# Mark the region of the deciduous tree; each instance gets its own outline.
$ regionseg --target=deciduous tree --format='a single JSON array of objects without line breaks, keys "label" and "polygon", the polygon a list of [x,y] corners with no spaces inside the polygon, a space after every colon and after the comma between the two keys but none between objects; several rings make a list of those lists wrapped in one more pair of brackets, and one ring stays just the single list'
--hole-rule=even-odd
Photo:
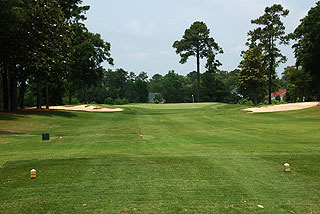
[{"label": "deciduous tree", "polygon": [[301,101],[308,100],[312,90],[311,89],[311,84],[310,84],[312,80],[311,76],[309,72],[305,72],[303,68],[301,67],[297,68],[294,66],[288,66],[283,73],[283,77],[287,79],[288,81],[288,85],[287,90],[288,88],[288,94],[290,94],[290,98],[287,96],[288,101],[294,101],[292,102],[298,101],[303,102]]},{"label": "deciduous tree", "polygon": [[267,76],[263,60],[264,58],[259,47],[253,47],[242,53],[243,59],[240,63],[240,67],[241,69],[239,73],[238,74],[238,86],[239,90],[242,94],[251,96],[253,99],[254,104],[257,105],[257,91],[265,86],[265,84],[267,81]]},{"label": "deciduous tree", "polygon": [[295,30],[293,34],[292,33],[293,38],[297,40],[297,43],[293,47],[295,51],[296,62],[297,66],[302,66],[305,72],[309,73],[312,79],[311,83],[312,85],[314,95],[316,95],[317,99],[320,100],[320,23],[320,2],[318,1],[316,6],[311,9],[306,17],[302,19],[300,24]]}]

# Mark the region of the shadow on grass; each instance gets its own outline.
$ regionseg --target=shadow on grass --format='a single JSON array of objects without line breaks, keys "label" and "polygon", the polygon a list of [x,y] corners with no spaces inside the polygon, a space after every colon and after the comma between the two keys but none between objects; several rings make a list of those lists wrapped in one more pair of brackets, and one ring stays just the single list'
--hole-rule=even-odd
[{"label": "shadow on grass", "polygon": [[18,132],[12,131],[8,131],[0,130],[0,135],[25,135],[25,133]]},{"label": "shadow on grass", "polygon": [[3,120],[15,120],[22,117],[32,115],[49,116],[47,117],[56,116],[71,118],[76,117],[76,114],[72,112],[67,111],[53,110],[47,110],[43,109],[39,110],[33,109],[24,109],[26,110],[7,111],[0,110],[0,121]]}]

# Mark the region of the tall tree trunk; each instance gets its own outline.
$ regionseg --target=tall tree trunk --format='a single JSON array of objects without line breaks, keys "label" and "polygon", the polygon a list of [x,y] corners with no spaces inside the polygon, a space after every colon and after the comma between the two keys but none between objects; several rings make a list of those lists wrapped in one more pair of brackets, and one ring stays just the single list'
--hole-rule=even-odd
[{"label": "tall tree trunk", "polygon": [[87,86],[85,82],[83,82],[83,100],[84,104],[87,104]]},{"label": "tall tree trunk", "polygon": [[25,80],[23,81],[22,82],[20,88],[19,96],[18,101],[20,105],[20,108],[23,109],[25,108],[24,100],[24,96],[26,89],[26,84]]},{"label": "tall tree trunk", "polygon": [[3,87],[3,106],[4,110],[9,110],[9,91],[8,80],[7,71],[4,65],[3,64],[1,71],[2,75]]},{"label": "tall tree trunk", "polygon": [[273,53],[274,49],[273,45],[274,47],[274,39],[272,35],[271,35],[269,39],[270,44],[269,48],[270,58],[270,62],[269,79],[269,84],[268,88],[269,94],[269,104],[273,103],[271,101],[272,82],[272,78],[274,62],[274,58]]},{"label": "tall tree trunk", "polygon": [[38,74],[37,77],[37,109],[41,109],[41,81],[40,74]]},{"label": "tall tree trunk", "polygon": [[46,92],[46,109],[49,109],[49,96],[48,81],[48,76],[47,74],[45,78]]},{"label": "tall tree trunk", "polygon": [[198,50],[196,55],[197,61],[197,98],[199,104],[200,101],[200,54]]},{"label": "tall tree trunk", "polygon": [[10,109],[13,110],[17,110],[17,82],[15,74],[10,74],[9,77],[10,93]]},{"label": "tall tree trunk", "polygon": [[273,103],[271,101],[272,85],[272,80],[273,66],[274,62],[273,64],[273,57],[271,54],[270,63],[269,78],[269,84],[268,88],[269,96],[269,104]]}]

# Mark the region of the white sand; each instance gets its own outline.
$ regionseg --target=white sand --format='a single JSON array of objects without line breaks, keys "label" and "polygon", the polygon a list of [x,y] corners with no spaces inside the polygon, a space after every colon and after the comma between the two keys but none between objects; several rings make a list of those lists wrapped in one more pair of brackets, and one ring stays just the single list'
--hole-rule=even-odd
[{"label": "white sand", "polygon": [[123,111],[123,109],[119,108],[106,108],[88,105],[80,105],[78,106],[51,106],[50,109],[57,110],[75,110],[82,111],[99,112],[114,112]]},{"label": "white sand", "polygon": [[301,103],[294,103],[284,104],[269,106],[254,108],[248,108],[243,110],[248,111],[250,111],[254,113],[261,112],[268,112],[285,111],[296,110],[308,108],[318,106],[320,106],[320,103],[318,102],[303,102]]}]

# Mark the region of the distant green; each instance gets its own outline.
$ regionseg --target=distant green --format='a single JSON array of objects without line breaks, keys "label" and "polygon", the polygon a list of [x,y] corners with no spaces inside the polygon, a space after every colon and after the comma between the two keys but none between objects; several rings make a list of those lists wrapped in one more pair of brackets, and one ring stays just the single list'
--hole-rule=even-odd
[{"label": "distant green", "polygon": [[[106,113],[63,111],[46,111],[40,112],[26,111],[14,114],[0,113],[0,213],[195,213],[320,213],[320,107],[294,111],[254,114],[243,111],[241,106],[216,103],[203,103],[199,104],[133,104],[123,106],[124,112]],[[37,170],[37,179],[29,180],[30,172],[33,168]],[[291,165],[291,172],[285,173],[282,165],[287,162]],[[42,141],[41,133],[50,133],[50,141]]]}]

